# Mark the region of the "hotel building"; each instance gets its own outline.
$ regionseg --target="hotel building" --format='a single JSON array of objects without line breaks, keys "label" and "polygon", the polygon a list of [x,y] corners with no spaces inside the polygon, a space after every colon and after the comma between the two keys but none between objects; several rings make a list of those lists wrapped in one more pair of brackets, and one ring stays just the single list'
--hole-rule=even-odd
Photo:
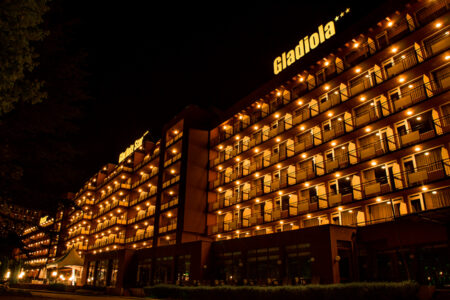
[{"label": "hotel building", "polygon": [[19,259],[22,263],[22,268],[23,274],[20,279],[24,278],[32,282],[41,282],[48,277],[46,265],[55,260],[57,256],[61,255],[65,248],[60,239],[60,231],[64,224],[64,219],[63,210],[59,210],[54,218],[47,215],[40,218],[35,226],[28,226],[23,232],[21,236],[21,241],[24,245],[22,249],[16,253],[16,259]]},{"label": "hotel building", "polygon": [[220,116],[191,106],[165,125],[160,140],[152,141],[146,134],[120,155],[119,164],[108,164],[87,182],[74,198],[75,208],[69,213],[66,238],[66,248],[75,247],[85,259],[82,283],[119,289],[163,282],[204,281],[220,283],[276,284],[333,283],[350,281],[411,279],[436,284],[449,281],[449,266],[450,174],[449,144],[450,28],[449,2],[444,0],[426,0],[407,3],[399,1],[397,7],[388,7],[341,31],[339,18],[351,13],[351,7],[335,18],[336,34],[298,61],[287,67],[271,81],[234,105]]}]

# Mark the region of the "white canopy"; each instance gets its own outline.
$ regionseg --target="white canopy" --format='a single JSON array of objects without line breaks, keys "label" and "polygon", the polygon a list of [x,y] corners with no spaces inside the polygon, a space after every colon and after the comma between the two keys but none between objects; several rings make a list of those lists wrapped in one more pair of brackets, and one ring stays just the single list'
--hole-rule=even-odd
[{"label": "white canopy", "polygon": [[82,266],[84,265],[84,260],[78,255],[77,251],[73,248],[72,248],[64,255],[58,258],[54,261],[50,263],[47,264],[47,268],[56,268]]}]

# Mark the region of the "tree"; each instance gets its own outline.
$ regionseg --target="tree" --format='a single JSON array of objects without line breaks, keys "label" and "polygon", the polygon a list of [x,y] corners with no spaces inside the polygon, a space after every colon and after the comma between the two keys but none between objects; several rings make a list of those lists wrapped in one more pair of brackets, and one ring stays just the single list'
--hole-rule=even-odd
[{"label": "tree", "polygon": [[46,0],[0,0],[0,9],[0,50],[0,116],[12,111],[18,103],[36,103],[40,101],[45,97],[45,93],[41,89],[42,85],[42,81],[35,79],[31,79],[29,76],[36,66],[36,61],[37,55],[33,45],[34,42],[40,41],[44,38],[45,33],[41,26],[43,22],[43,16],[47,9]]},{"label": "tree", "polygon": [[84,175],[75,164],[86,151],[77,141],[80,137],[81,120],[84,116],[86,103],[91,99],[85,91],[87,74],[83,69],[85,62],[86,54],[79,44],[77,37],[78,18],[71,15],[71,9],[65,1],[55,0],[50,2],[50,10],[45,14],[42,26],[48,34],[35,48],[39,54],[38,63],[29,78],[35,82],[45,82],[41,89],[47,96],[46,100],[34,105],[28,104],[18,105],[15,110],[4,116],[0,123],[0,138],[3,144],[0,148],[0,199],[9,200],[19,205],[40,208],[45,207],[54,211],[63,194],[73,189],[73,185]]}]

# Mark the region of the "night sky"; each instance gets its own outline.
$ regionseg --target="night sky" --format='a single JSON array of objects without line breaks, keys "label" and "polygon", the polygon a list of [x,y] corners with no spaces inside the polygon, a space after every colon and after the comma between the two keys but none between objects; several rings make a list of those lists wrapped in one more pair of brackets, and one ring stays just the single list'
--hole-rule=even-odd
[{"label": "night sky", "polygon": [[84,118],[78,142],[88,144],[91,151],[77,165],[85,170],[85,177],[74,183],[72,193],[77,191],[87,179],[108,162],[117,163],[119,153],[147,130],[158,139],[163,125],[189,104],[226,109],[274,77],[272,67],[273,59],[284,51],[293,48],[300,38],[315,31],[318,25],[328,21],[347,7],[352,9],[350,17],[360,17],[368,11],[363,9],[366,1],[311,1],[279,2],[253,1],[245,4],[227,1],[212,1],[205,4],[186,2],[177,3],[164,1],[155,5],[153,1],[82,1],[65,1],[65,9],[71,17],[79,19],[80,23],[75,29],[77,33],[77,43],[87,52],[88,92],[94,99],[89,104]]}]

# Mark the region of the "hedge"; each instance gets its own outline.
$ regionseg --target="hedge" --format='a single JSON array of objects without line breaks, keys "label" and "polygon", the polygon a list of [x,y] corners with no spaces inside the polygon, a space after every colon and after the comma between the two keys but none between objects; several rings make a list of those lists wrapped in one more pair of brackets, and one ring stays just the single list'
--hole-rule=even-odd
[{"label": "hedge", "polygon": [[410,300],[417,299],[419,285],[414,282],[401,282],[397,283],[383,282],[375,282],[373,283],[362,282],[358,283],[339,284],[321,285],[290,286],[270,287],[240,286],[223,286],[213,287],[209,286],[187,287],[172,285],[157,285],[144,288],[146,296],[157,298],[208,300],[212,299],[217,300],[223,300],[227,299],[238,300],[242,299],[249,300],[257,299],[260,300],[273,299],[294,300],[342,300],[358,299],[371,300],[389,300],[393,299],[398,300]]}]

